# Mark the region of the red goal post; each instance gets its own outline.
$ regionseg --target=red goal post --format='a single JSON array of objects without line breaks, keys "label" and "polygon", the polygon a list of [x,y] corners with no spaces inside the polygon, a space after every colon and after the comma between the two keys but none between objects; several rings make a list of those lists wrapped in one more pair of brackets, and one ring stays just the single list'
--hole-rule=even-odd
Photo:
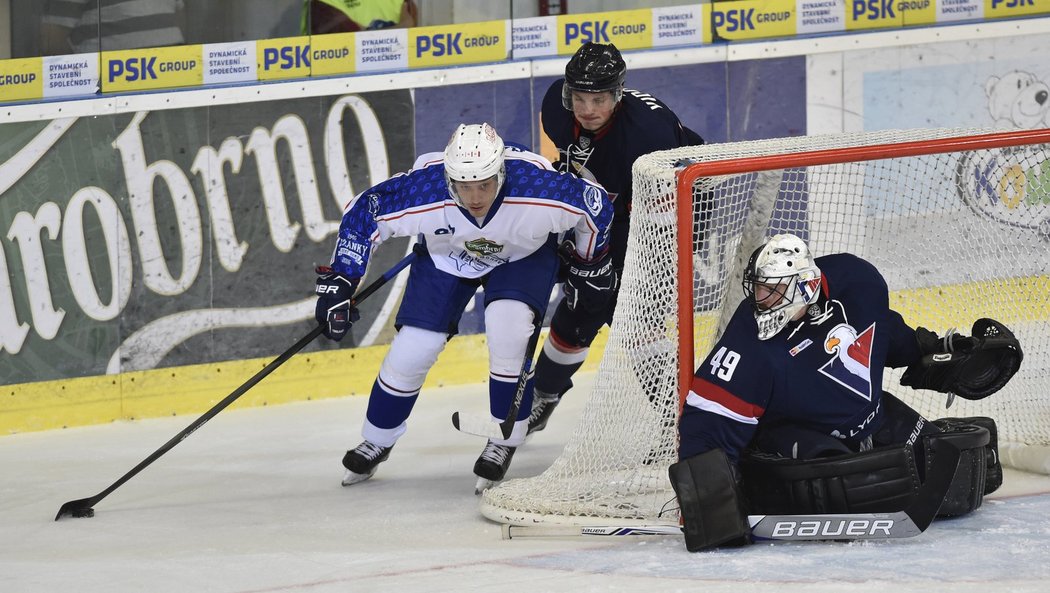
[{"label": "red goal post", "polygon": [[794,232],[807,240],[816,255],[849,251],[873,262],[887,280],[891,305],[910,324],[943,333],[953,327],[966,334],[979,316],[998,319],[1015,331],[1026,354],[1020,371],[1003,391],[981,401],[956,400],[948,410],[944,394],[900,387],[900,370],[886,371],[884,387],[931,419],[949,416],[992,416],[1000,426],[1000,452],[1005,464],[1050,475],[1050,130],[917,129],[797,137],[688,147],[646,155],[635,162],[630,235],[617,308],[591,394],[570,392],[565,397],[590,397],[580,420],[562,454],[540,476],[510,480],[482,494],[481,512],[491,519],[510,524],[557,523],[578,525],[678,522],[666,469],[677,457],[676,419],[697,363],[703,359],[742,297],[740,278],[748,256],[763,239],[777,232]]}]

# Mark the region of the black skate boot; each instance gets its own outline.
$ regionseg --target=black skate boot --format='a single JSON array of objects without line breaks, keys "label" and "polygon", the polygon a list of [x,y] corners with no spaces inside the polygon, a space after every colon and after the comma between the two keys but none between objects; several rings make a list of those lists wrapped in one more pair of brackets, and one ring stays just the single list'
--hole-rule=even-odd
[{"label": "black skate boot", "polygon": [[516,449],[515,447],[495,444],[490,440],[476,462],[474,468],[474,472],[479,478],[476,487],[476,495],[503,479]]},{"label": "black skate boot", "polygon": [[545,428],[552,413],[555,407],[559,404],[561,399],[568,390],[572,388],[572,382],[570,379],[567,386],[558,393],[548,393],[534,389],[534,395],[533,404],[529,419],[527,435],[541,431]]},{"label": "black skate boot", "polygon": [[545,428],[550,417],[554,409],[560,402],[560,397],[555,397],[551,399],[538,397],[538,393],[534,400],[532,410],[529,419],[527,435],[541,431]]},{"label": "black skate boot", "polygon": [[392,447],[383,447],[365,440],[354,449],[346,452],[342,462],[347,471],[342,482],[342,486],[348,486],[369,479],[375,472],[379,464],[388,458]]}]

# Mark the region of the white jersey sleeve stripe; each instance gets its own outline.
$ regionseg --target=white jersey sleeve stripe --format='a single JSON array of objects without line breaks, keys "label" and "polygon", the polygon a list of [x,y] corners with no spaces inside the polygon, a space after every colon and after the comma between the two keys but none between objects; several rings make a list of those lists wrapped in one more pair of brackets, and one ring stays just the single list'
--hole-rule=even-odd
[{"label": "white jersey sleeve stripe", "polygon": [[741,423],[754,425],[758,425],[758,418],[746,416],[737,413],[716,402],[704,398],[698,395],[694,392],[690,391],[687,397],[686,404],[694,407],[698,409],[713,413]]}]

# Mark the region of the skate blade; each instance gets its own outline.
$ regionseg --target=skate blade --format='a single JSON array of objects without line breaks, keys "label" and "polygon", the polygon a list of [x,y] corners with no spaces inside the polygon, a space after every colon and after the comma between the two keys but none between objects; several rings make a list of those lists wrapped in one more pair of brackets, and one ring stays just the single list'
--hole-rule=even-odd
[{"label": "skate blade", "polygon": [[375,472],[375,468],[371,472],[363,474],[356,473],[349,470],[346,470],[345,474],[342,480],[342,486],[348,486],[365,481],[372,477]]},{"label": "skate blade", "polygon": [[494,486],[500,482],[495,481],[484,478],[479,478],[476,484],[475,489],[475,495],[480,495],[486,490]]}]

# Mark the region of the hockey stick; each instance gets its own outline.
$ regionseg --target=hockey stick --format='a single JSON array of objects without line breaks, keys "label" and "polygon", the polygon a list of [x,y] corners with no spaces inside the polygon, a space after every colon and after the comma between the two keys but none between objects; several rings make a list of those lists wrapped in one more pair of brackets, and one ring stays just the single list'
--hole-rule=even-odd
[{"label": "hockey stick", "polygon": [[452,423],[457,430],[469,434],[486,437],[490,439],[507,439],[511,436],[522,402],[533,358],[538,344],[544,313],[536,316],[537,321],[526,348],[515,394],[505,419],[496,425],[491,418],[480,415],[461,414],[457,411],[452,414]]},{"label": "hockey stick", "polygon": [[[318,325],[270,363],[184,429],[102,492],[91,497],[68,501],[61,506],[55,518],[56,521],[67,515],[78,518],[95,516],[92,507],[186,438],[284,363],[323,332],[323,325]],[[411,252],[380,277],[355,295],[351,304],[356,305],[374,293],[402,270],[410,265],[416,256],[415,252]]]},{"label": "hockey stick", "polygon": [[[925,482],[918,490],[911,504],[905,510],[887,513],[824,514],[808,515],[748,515],[752,539],[782,541],[846,541],[909,538],[924,532],[932,522],[953,481],[960,457],[960,450],[947,440],[937,440],[937,461],[928,471]],[[502,526],[502,539],[530,537],[683,535],[679,525],[667,524],[634,525],[630,524],[584,525],[509,525]]]}]

